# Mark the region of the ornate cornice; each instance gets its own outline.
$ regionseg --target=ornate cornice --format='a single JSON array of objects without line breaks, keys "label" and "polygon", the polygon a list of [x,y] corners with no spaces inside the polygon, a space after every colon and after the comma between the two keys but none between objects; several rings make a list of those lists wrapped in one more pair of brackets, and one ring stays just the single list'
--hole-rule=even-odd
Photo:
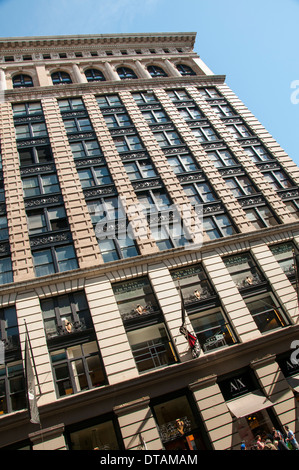
[{"label": "ornate cornice", "polygon": [[180,46],[193,48],[197,34],[193,32],[175,32],[173,33],[153,33],[121,34],[99,34],[55,36],[10,37],[4,38],[0,38],[0,50],[27,50],[53,49],[57,48],[72,49],[79,46],[100,47],[109,47],[119,45],[122,47],[126,46],[131,47],[135,47],[155,44],[156,48],[160,45],[163,47],[172,45],[176,47]]}]

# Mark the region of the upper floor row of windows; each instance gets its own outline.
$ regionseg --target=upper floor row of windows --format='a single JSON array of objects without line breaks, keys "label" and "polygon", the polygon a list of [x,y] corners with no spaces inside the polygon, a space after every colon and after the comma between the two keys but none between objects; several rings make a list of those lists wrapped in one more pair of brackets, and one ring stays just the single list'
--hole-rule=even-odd
[{"label": "upper floor row of windows", "polygon": [[24,61],[41,60],[52,60],[63,59],[82,58],[97,57],[108,56],[131,55],[151,54],[162,53],[168,54],[173,53],[173,54],[185,52],[184,48],[168,48],[158,49],[153,48],[149,49],[126,49],[99,51],[95,50],[91,51],[84,51],[66,52],[62,51],[58,53],[48,53],[50,52],[33,54],[13,55],[5,55],[2,57],[0,57],[0,62],[3,61],[7,63],[14,62]]},{"label": "upper floor row of windows", "polygon": [[[34,87],[35,85],[32,75],[22,73],[18,73],[12,77],[12,84],[13,88],[23,88]],[[106,81],[108,78],[99,68],[89,68],[83,71],[87,82]],[[65,71],[56,71],[51,74],[52,85],[58,85],[69,84],[73,83],[73,79],[69,73]],[[116,69],[117,74],[120,80],[131,79],[136,79],[140,78],[133,69],[125,66],[121,66]],[[154,65],[149,65],[146,70],[152,78],[166,77],[169,75],[162,67]],[[183,76],[192,76],[197,74],[189,65],[181,64],[177,64],[176,67],[177,71]]]}]

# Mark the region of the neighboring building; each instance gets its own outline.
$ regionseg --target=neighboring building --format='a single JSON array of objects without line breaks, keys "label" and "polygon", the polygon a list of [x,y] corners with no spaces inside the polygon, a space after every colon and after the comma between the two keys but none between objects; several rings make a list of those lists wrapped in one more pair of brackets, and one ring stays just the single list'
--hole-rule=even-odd
[{"label": "neighboring building", "polygon": [[[10,38],[0,38],[0,140],[2,161],[0,203],[0,286],[1,338],[6,348],[1,369],[0,447],[20,449],[142,449],[196,449],[239,449],[242,439],[250,446],[257,435],[288,425],[297,433],[299,368],[295,363],[298,332],[298,303],[295,260],[299,241],[299,168],[225,83],[225,76],[214,75],[193,50],[195,33],[137,34]],[[30,423],[26,402],[24,360],[26,326],[32,347],[40,425]],[[200,346],[200,355],[194,353],[184,334],[195,334]],[[186,330],[182,330],[181,294],[184,301]],[[201,240],[199,222],[202,217],[204,232]],[[185,229],[179,234],[182,213]]]}]

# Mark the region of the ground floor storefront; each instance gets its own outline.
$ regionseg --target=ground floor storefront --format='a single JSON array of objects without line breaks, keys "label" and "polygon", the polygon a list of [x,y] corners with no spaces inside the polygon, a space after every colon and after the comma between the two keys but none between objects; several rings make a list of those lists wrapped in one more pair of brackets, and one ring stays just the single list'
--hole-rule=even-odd
[{"label": "ground floor storefront", "polygon": [[275,428],[284,433],[286,424],[299,436],[298,406],[299,376],[299,366],[292,360],[295,351],[285,346],[293,344],[297,333],[286,331],[282,334],[254,342],[255,348],[250,342],[204,356],[191,361],[152,372],[131,380],[63,398],[40,409],[41,424],[30,424],[27,410],[1,417],[0,444],[2,450],[16,449],[49,450],[103,450],[107,451],[146,450],[172,451],[239,450],[243,441],[248,449],[255,449],[257,435],[266,440]]}]

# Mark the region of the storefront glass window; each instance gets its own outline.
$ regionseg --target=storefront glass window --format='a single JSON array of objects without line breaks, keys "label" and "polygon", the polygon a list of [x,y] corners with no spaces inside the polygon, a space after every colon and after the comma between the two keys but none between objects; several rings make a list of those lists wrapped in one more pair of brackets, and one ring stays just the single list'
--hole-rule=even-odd
[{"label": "storefront glass window", "polygon": [[76,431],[70,433],[70,450],[119,450],[119,446],[116,435],[113,422],[111,420],[98,424]]},{"label": "storefront glass window", "polygon": [[195,416],[188,399],[187,396],[184,395],[179,397],[168,400],[153,406],[154,413],[160,434],[165,450],[206,450],[206,447],[198,425],[198,417]]},{"label": "storefront glass window", "polygon": [[244,441],[247,449],[258,449],[257,444],[257,439],[259,435],[264,443],[268,437],[272,432],[273,427],[278,430],[279,426],[272,411],[272,403],[259,388],[258,383],[252,371],[245,370],[236,372],[236,374],[227,378],[219,378],[218,384],[228,407],[233,417],[233,427],[234,435],[232,439],[233,447],[240,449],[241,442]]}]

